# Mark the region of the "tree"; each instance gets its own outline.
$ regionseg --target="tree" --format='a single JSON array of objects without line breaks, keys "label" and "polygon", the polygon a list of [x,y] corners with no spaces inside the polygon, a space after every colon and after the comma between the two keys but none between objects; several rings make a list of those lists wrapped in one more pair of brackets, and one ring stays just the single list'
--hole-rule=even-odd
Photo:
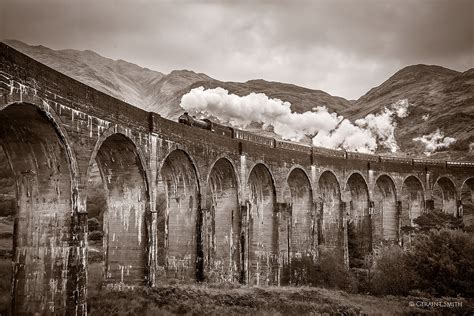
[{"label": "tree", "polygon": [[464,227],[462,218],[458,218],[450,214],[448,214],[438,210],[435,210],[425,213],[424,213],[414,220],[414,222],[417,226],[416,230],[419,232],[426,233],[433,229],[437,230],[444,229],[463,229]]},{"label": "tree", "polygon": [[414,241],[412,249],[407,253],[406,264],[414,269],[414,279],[415,287],[422,290],[438,296],[455,296],[459,295],[467,297],[474,297],[474,264],[474,236],[459,230],[440,229],[442,230],[431,230],[428,234],[424,234],[420,236]]}]

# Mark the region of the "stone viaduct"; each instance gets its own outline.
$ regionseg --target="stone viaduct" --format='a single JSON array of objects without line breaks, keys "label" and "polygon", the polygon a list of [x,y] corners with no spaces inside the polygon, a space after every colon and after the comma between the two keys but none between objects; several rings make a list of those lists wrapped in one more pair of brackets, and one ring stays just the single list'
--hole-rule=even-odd
[{"label": "stone viaduct", "polygon": [[[171,121],[113,98],[47,67],[4,44],[0,44],[0,159],[4,161],[0,176],[10,178],[15,202],[12,299],[15,313],[85,314],[87,301],[88,197],[89,178],[94,167],[99,169],[106,205],[103,215],[105,256],[104,281],[106,286],[121,288],[142,285],[152,286],[168,279],[180,279],[184,281],[226,281],[257,285],[282,285],[281,268],[294,258],[315,257],[322,248],[334,249],[347,266],[358,266],[351,254],[355,252],[369,253],[385,242],[406,243],[410,238],[400,228],[407,226],[421,213],[437,207],[461,217],[464,203],[472,203],[474,196],[474,163],[465,163],[381,157],[284,143],[236,130],[233,137]],[[460,197],[463,191],[468,192],[466,202]]]}]

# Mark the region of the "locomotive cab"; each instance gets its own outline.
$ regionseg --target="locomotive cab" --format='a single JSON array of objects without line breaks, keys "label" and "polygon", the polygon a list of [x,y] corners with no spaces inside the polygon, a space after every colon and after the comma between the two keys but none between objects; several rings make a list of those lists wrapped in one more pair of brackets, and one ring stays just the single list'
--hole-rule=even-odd
[{"label": "locomotive cab", "polygon": [[190,126],[211,130],[211,123],[210,121],[205,119],[203,120],[197,119],[196,117],[192,116],[189,115],[188,112],[185,112],[178,118],[178,122]]},{"label": "locomotive cab", "polygon": [[179,115],[178,122],[181,123],[182,123],[189,126],[192,126],[193,120],[193,118],[187,113],[189,112],[184,112],[180,117]]}]

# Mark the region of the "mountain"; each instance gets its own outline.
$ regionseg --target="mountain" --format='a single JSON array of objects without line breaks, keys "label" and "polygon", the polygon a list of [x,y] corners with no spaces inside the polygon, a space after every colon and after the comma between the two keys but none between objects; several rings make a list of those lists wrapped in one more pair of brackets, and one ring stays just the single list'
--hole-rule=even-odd
[{"label": "mountain", "polygon": [[179,105],[182,96],[191,90],[192,85],[197,82],[206,82],[215,80],[202,73],[197,73],[187,70],[174,70],[169,74],[164,76],[159,80],[151,84],[147,87],[147,91],[144,97],[148,106],[143,108],[147,110],[156,112],[163,116],[171,119],[175,119],[184,112]]},{"label": "mountain", "polygon": [[352,107],[340,113],[353,120],[363,117],[370,113],[376,113],[386,106],[401,99],[408,99],[410,104],[408,117],[398,120],[398,126],[395,134],[402,152],[419,154],[424,151],[424,146],[419,142],[414,142],[413,138],[432,133],[438,129],[447,136],[455,138],[456,142],[451,146],[449,151],[443,151],[433,154],[433,158],[445,158],[454,159],[462,157],[473,160],[472,144],[474,144],[474,69],[472,68],[464,72],[459,72],[438,66],[430,65],[414,65],[403,68],[377,87],[373,88],[357,100]]},{"label": "mountain", "polygon": [[9,40],[5,40],[6,44],[26,54],[42,63],[94,88],[117,98],[138,106],[143,105],[143,96],[146,91],[146,87],[153,81],[161,79],[164,75],[158,72],[150,70],[122,60],[117,61],[103,57],[96,53],[89,50],[81,51],[69,49],[56,51],[43,46],[31,46],[19,41]]},{"label": "mountain", "polygon": [[224,82],[215,80],[206,82],[195,82],[191,88],[202,86],[206,88],[212,88],[221,87],[236,95],[243,96],[250,94],[251,92],[258,93],[263,93],[272,98],[277,98],[291,103],[291,109],[296,112],[301,113],[308,111],[318,105],[324,105],[332,112],[340,112],[353,105],[351,102],[341,97],[333,96],[323,91],[310,89],[291,84],[268,81],[260,79],[256,80],[250,80],[244,83],[236,82]]},{"label": "mountain", "polygon": [[16,40],[3,40],[4,43],[61,72],[96,89],[148,111],[154,111],[167,118],[176,119],[183,111],[179,106],[182,95],[188,93],[192,88],[202,86],[207,88],[222,87],[233,93],[243,96],[252,92],[261,92],[275,98],[279,98],[292,104],[292,109],[297,112],[303,112],[309,110],[316,105],[325,105],[332,111],[339,111],[351,105],[351,102],[339,97],[334,97],[322,91],[304,88],[289,84],[259,80],[253,80],[242,83],[218,81],[204,74],[186,70],[175,70],[168,74],[150,70],[122,60],[117,61],[103,57],[89,50],[83,51],[69,49],[56,51],[43,46],[32,46]]},{"label": "mountain", "polygon": [[[148,111],[154,111],[165,117],[175,120],[183,111],[179,105],[182,96],[197,87],[211,88],[222,87],[231,93],[243,96],[252,92],[263,93],[272,98],[277,98],[291,103],[292,110],[300,113],[311,110],[315,106],[326,106],[330,112],[336,112],[352,120],[364,117],[370,113],[376,113],[400,99],[408,99],[410,104],[408,117],[397,120],[396,137],[402,152],[415,156],[423,156],[424,146],[421,142],[414,142],[413,138],[433,133],[439,128],[446,136],[454,137],[457,141],[447,149],[433,154],[432,158],[467,159],[474,160],[474,69],[459,72],[438,66],[416,65],[406,67],[397,72],[379,86],[373,88],[357,100],[347,100],[341,97],[331,95],[323,91],[301,87],[291,84],[261,80],[250,80],[246,82],[225,82],[214,79],[202,73],[198,73],[188,70],[175,70],[168,74],[155,71],[121,60],[114,60],[103,57],[91,51],[81,51],[68,49],[56,51],[43,46],[31,46],[18,41],[8,40],[5,43],[47,65],[103,92]],[[276,137],[271,130],[262,130],[260,124],[252,124],[248,129],[259,134]]]}]

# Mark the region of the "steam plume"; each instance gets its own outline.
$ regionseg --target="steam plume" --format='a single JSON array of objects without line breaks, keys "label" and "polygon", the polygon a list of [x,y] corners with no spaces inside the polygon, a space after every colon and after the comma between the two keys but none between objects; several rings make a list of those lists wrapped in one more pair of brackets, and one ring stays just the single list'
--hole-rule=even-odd
[{"label": "steam plume", "polygon": [[409,103],[406,99],[398,101],[378,114],[369,114],[365,118],[356,120],[355,124],[336,113],[329,113],[326,107],[322,106],[313,107],[311,111],[301,113],[291,112],[291,104],[278,99],[272,99],[262,93],[252,93],[242,97],[232,94],[223,88],[207,89],[200,87],[192,90],[181,98],[181,107],[190,113],[207,116],[211,115],[216,117],[223,122],[242,128],[246,127],[252,122],[262,123],[265,127],[270,125],[274,126],[274,131],[284,139],[295,141],[300,141],[306,136],[311,136],[313,145],[336,149],[343,148],[347,150],[370,153],[374,152],[379,145],[395,152],[399,149],[394,136],[394,132],[396,124],[395,117],[402,118],[407,116]]},{"label": "steam plume", "polygon": [[414,138],[413,141],[418,141],[422,142],[425,146],[425,150],[424,154],[428,156],[437,151],[444,148],[447,148],[457,140],[451,137],[445,137],[443,132],[438,128],[435,132],[419,137]]}]

